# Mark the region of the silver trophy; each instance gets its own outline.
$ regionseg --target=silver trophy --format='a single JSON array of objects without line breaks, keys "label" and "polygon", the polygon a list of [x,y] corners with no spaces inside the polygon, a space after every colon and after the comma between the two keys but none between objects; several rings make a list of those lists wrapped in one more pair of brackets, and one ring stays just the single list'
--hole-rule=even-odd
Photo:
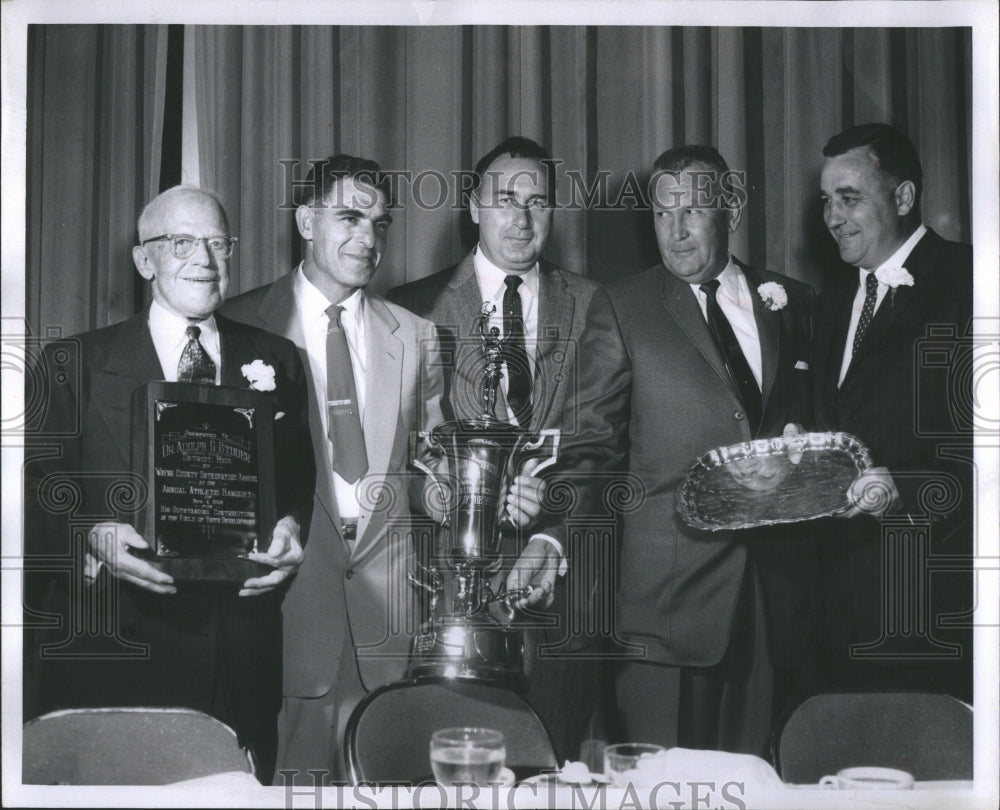
[{"label": "silver trophy", "polygon": [[[438,677],[483,680],[522,690],[526,684],[523,672],[523,636],[512,624],[515,602],[527,594],[528,588],[509,593],[501,586],[494,591],[490,580],[502,566],[501,533],[515,528],[505,513],[505,495],[521,464],[530,457],[541,457],[535,473],[556,463],[560,432],[554,428],[533,434],[494,416],[505,346],[497,328],[488,325],[495,306],[484,301],[479,322],[484,362],[480,414],[472,419],[449,421],[429,431],[411,433],[410,462],[433,479],[448,507],[445,522],[449,539],[444,555],[450,579],[436,568],[425,569],[425,578],[409,577],[414,585],[430,593],[431,616],[414,640],[407,678]],[[446,458],[451,486],[447,489],[436,473],[417,456],[422,441],[433,454]],[[449,594],[448,604],[442,604],[441,595]]]}]

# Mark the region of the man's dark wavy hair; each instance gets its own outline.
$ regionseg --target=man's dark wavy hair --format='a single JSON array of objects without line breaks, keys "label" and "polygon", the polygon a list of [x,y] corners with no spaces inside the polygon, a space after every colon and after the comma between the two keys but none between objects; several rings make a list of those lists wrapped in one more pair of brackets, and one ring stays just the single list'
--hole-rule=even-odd
[{"label": "man's dark wavy hair", "polygon": [[918,204],[922,194],[923,172],[915,147],[908,137],[896,128],[884,123],[871,123],[851,127],[829,139],[823,150],[823,156],[828,157],[840,156],[855,148],[866,147],[871,150],[881,171],[897,185],[908,180],[914,183],[915,190],[915,198]]},{"label": "man's dark wavy hair", "polygon": [[553,159],[547,149],[531,139],[521,136],[512,136],[503,140],[481,158],[477,163],[474,170],[475,176],[473,185],[469,192],[474,192],[481,186],[490,165],[498,158],[505,155],[509,155],[513,158],[517,158],[534,160],[542,164],[548,174],[550,199],[554,198],[555,190],[555,175]]},{"label": "man's dark wavy hair", "polygon": [[338,181],[348,178],[352,178],[375,188],[383,193],[389,206],[393,204],[390,178],[383,173],[378,163],[369,159],[343,154],[338,154],[319,161],[309,161],[312,165],[302,190],[302,197],[298,204],[313,206],[328,200]]}]

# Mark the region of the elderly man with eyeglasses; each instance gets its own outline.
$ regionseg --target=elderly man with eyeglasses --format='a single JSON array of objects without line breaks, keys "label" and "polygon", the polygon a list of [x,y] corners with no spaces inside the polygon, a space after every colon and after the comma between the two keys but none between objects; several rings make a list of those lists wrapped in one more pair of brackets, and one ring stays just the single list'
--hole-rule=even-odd
[{"label": "elderly man with eyeglasses", "polygon": [[[132,319],[46,347],[35,379],[46,382],[42,433],[55,452],[26,453],[26,551],[30,558],[63,559],[64,571],[26,575],[27,609],[59,617],[59,627],[28,637],[26,675],[37,688],[38,704],[25,706],[25,717],[61,708],[105,706],[182,706],[206,712],[231,725],[256,756],[261,781],[270,782],[277,746],[276,720],[281,698],[281,602],[288,579],[304,557],[300,539],[308,528],[315,475],[307,419],[307,381],[298,353],[291,341],[217,315],[228,287],[228,262],[236,243],[218,199],[195,186],[176,186],[148,203],[138,221],[139,244],[132,251],[137,272],[151,283],[152,303]],[[179,589],[173,579],[141,557],[153,541],[127,522],[132,505],[108,493],[137,484],[130,477],[130,401],[133,390],[150,381],[166,380],[248,388],[243,369],[256,361],[274,370],[273,404],[277,522],[270,539],[250,556],[273,570],[231,589]],[[61,507],[51,488],[62,482],[80,497],[71,512]],[[81,616],[82,604],[101,605],[103,616]]]}]

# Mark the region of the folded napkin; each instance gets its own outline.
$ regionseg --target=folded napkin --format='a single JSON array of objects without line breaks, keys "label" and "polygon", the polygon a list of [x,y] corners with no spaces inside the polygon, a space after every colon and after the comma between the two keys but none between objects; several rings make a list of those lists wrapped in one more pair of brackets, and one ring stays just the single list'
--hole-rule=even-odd
[{"label": "folded napkin", "polygon": [[661,782],[690,782],[695,781],[722,784],[736,781],[757,789],[785,788],[784,784],[771,765],[759,757],[753,755],[682,748],[674,748],[655,754],[645,755],[637,762],[637,768],[622,775],[637,787],[652,787]]}]

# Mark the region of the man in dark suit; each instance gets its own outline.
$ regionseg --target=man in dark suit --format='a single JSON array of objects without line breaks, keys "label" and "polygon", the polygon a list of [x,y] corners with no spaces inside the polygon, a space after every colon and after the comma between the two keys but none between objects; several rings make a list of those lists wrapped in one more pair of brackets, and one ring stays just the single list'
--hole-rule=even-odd
[{"label": "man in dark suit", "polygon": [[563,450],[568,476],[584,481],[593,471],[626,470],[640,491],[622,520],[615,617],[619,634],[631,647],[632,659],[620,665],[616,680],[618,706],[627,740],[766,755],[775,699],[787,698],[783,676],[802,666],[808,632],[809,546],[797,532],[696,530],[683,523],[675,508],[676,493],[690,464],[712,448],[781,434],[786,424],[810,422],[808,355],[812,297],[810,287],[779,274],[747,266],[730,255],[728,237],[740,224],[744,189],[714,147],[692,145],[668,150],[655,161],[651,185],[654,225],[662,263],[596,291],[589,309],[581,343],[580,431]]},{"label": "man in dark suit", "polygon": [[[501,142],[478,162],[469,202],[471,218],[480,232],[477,246],[457,265],[389,291],[388,298],[435,323],[442,346],[449,417],[470,419],[482,412],[481,392],[483,363],[478,320],[485,300],[495,306],[491,322],[506,339],[507,349],[495,416],[531,431],[555,428],[566,434],[575,431],[577,345],[595,283],[541,259],[550,234],[555,193],[551,156],[542,146],[524,137],[511,137]],[[526,634],[530,701],[546,723],[561,758],[578,759],[581,741],[597,694],[597,662],[584,651],[600,642],[597,637],[570,636],[570,610],[584,611],[583,603],[570,606],[570,593],[591,595],[593,588],[581,581],[570,586],[559,572],[563,549],[539,532],[521,548],[519,539],[512,534],[504,538],[503,555],[514,564],[507,577],[508,588],[532,585],[532,595],[520,604],[535,613],[539,627]],[[534,479],[521,478],[522,490],[513,490],[509,501],[513,506],[520,492],[527,495]],[[586,576],[584,565],[570,565],[569,577]]]},{"label": "man in dark suit", "polygon": [[[302,560],[300,533],[308,526],[311,504],[302,494],[313,482],[307,423],[306,378],[293,343],[217,316],[228,286],[228,260],[234,246],[224,211],[215,197],[193,186],[177,186],[156,197],[143,211],[138,222],[139,245],[132,250],[136,269],[151,285],[153,303],[132,319],[48,347],[41,360],[49,391],[41,432],[59,452],[38,454],[26,467],[28,569],[52,556],[76,561],[69,577],[28,574],[29,591],[43,590],[42,602],[28,606],[59,617],[61,629],[41,633],[40,646],[32,647],[27,670],[38,677],[39,712],[86,706],[183,706],[207,712],[233,726],[242,742],[257,754],[260,778],[269,780],[277,749],[276,719],[280,701],[280,604],[285,582]],[[268,575],[248,579],[237,591],[179,589],[171,577],[134,552],[149,548],[152,538],[143,538],[130,523],[136,483],[130,476],[130,397],[134,390],[150,380],[185,381],[248,388],[245,368],[256,362],[273,373],[273,382],[257,384],[273,400],[278,522],[265,549],[249,556],[274,568]],[[109,614],[97,625],[87,625],[80,614],[90,604]],[[75,492],[78,499],[69,509],[58,493]]]},{"label": "man in dark suit", "polygon": [[[313,513],[305,558],[284,602],[284,674],[277,784],[312,784],[346,780],[343,735],[351,712],[370,690],[403,678],[418,620],[415,592],[406,576],[415,572],[416,546],[410,508],[422,511],[424,477],[408,468],[408,440],[412,430],[429,430],[441,422],[442,384],[433,325],[366,289],[384,255],[391,218],[389,186],[375,161],[339,154],[317,163],[307,182],[308,196],[294,213],[305,248],[304,261],[276,281],[232,299],[224,310],[232,317],[292,339],[308,367],[312,445],[317,471]],[[348,380],[351,391],[333,391]]]},{"label": "man in dark suit", "polygon": [[[972,252],[969,246],[947,241],[921,224],[922,169],[915,148],[905,135],[887,124],[869,124],[849,128],[825,145],[821,184],[825,224],[836,241],[844,265],[817,305],[815,367],[817,417],[820,428],[853,433],[867,445],[876,466],[856,482],[851,493],[857,505],[840,520],[828,521],[821,549],[831,685],[842,688],[923,688],[971,699],[971,634],[952,631],[936,620],[949,613],[952,627],[965,625],[960,614],[973,608],[969,571],[926,575],[934,554],[972,557],[971,421],[965,407],[971,400],[971,379],[958,373],[969,357],[972,308]],[[948,374],[935,373],[935,360],[920,349],[923,343],[946,361]],[[915,590],[899,591],[897,577],[910,579]],[[899,562],[909,554],[913,567]],[[893,600],[892,593],[903,594],[901,603]]]}]

